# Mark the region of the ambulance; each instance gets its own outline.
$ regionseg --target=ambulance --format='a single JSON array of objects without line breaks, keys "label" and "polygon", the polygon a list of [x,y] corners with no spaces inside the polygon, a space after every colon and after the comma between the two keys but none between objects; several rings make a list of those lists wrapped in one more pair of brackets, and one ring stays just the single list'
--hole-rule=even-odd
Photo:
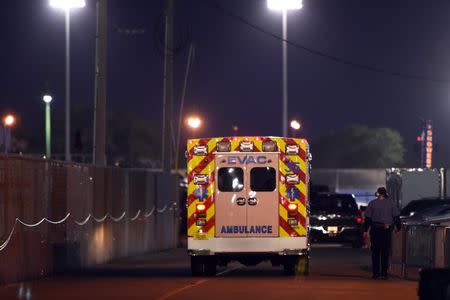
[{"label": "ambulance", "polygon": [[310,156],[308,142],[302,138],[262,137],[228,137],[193,139],[187,140],[187,171],[188,179],[187,218],[188,253],[191,257],[191,271],[194,276],[215,275],[217,266],[226,266],[229,262],[236,261],[248,266],[255,265],[263,261],[270,261],[273,266],[283,266],[286,275],[308,275],[310,246],[309,239],[309,200]]}]

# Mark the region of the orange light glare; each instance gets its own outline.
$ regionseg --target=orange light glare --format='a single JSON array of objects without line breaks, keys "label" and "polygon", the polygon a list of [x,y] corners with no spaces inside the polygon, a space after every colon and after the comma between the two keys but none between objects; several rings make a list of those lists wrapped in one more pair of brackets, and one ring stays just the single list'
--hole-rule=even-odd
[{"label": "orange light glare", "polygon": [[12,115],[8,115],[6,116],[5,116],[3,121],[4,125],[10,127],[14,125],[15,123],[15,117]]}]

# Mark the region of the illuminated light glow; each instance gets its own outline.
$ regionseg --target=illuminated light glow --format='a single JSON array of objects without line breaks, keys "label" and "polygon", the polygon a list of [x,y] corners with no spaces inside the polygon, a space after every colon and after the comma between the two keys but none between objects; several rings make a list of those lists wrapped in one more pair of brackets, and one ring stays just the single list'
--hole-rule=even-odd
[{"label": "illuminated light glow", "polygon": [[291,211],[296,211],[298,207],[297,204],[292,203],[288,205],[288,210]]},{"label": "illuminated light glow", "polygon": [[267,7],[272,10],[277,10],[281,11],[286,10],[297,10],[302,8],[303,4],[302,0],[267,0]]},{"label": "illuminated light glow", "polygon": [[14,125],[15,123],[15,117],[12,115],[7,115],[6,117],[5,115],[3,122],[5,126],[10,127]]},{"label": "illuminated light glow", "polygon": [[203,204],[199,204],[196,206],[198,212],[199,211],[204,211],[206,208],[207,207]]},{"label": "illuminated light glow", "polygon": [[50,103],[53,99],[50,95],[44,95],[43,97],[43,101],[46,103]]},{"label": "illuminated light glow", "polygon": [[301,124],[296,120],[292,120],[290,124],[291,128],[295,130],[299,130],[301,128]]},{"label": "illuminated light glow", "polygon": [[417,142],[421,142],[422,141],[422,137],[421,136],[417,136]]},{"label": "illuminated light glow", "polygon": [[198,129],[202,124],[202,120],[198,117],[194,116],[187,119],[187,125],[192,128],[194,129]]},{"label": "illuminated light glow", "polygon": [[56,8],[64,9],[65,10],[69,10],[73,8],[82,8],[86,6],[86,1],[84,0],[50,0],[50,6]]}]

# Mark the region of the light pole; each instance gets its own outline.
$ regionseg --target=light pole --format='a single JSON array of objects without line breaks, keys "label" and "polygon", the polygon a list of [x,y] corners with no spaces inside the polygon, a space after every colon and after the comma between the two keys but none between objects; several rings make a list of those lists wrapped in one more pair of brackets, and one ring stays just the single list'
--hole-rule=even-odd
[{"label": "light pole", "polygon": [[269,9],[273,10],[282,11],[282,67],[282,86],[283,94],[282,117],[282,132],[283,136],[287,136],[288,132],[288,87],[287,54],[287,10],[296,10],[301,9],[303,5],[301,0],[267,0],[267,5]]},{"label": "light pole", "polygon": [[296,132],[301,129],[301,125],[300,122],[294,119],[290,123],[290,127],[292,131],[292,135],[295,139],[296,135]]},{"label": "light pole", "polygon": [[45,104],[45,131],[46,151],[46,158],[49,159],[51,158],[51,109],[50,105],[53,98],[49,95],[43,95],[43,100]]},{"label": "light pole", "polygon": [[85,0],[50,0],[50,6],[61,9],[65,10],[65,39],[66,55],[65,86],[66,84],[65,93],[66,100],[65,115],[65,161],[71,161],[71,156],[70,127],[70,10],[74,8],[83,8],[86,4]]},{"label": "light pole", "polygon": [[202,124],[202,120],[197,116],[192,116],[188,118],[187,118],[186,122],[189,128],[191,128],[194,133],[193,136],[195,139],[195,131],[196,131],[200,128]]},{"label": "light pole", "polygon": [[3,118],[4,132],[4,152],[7,153],[9,152],[9,149],[11,145],[11,129],[14,125],[16,123],[16,119],[13,115],[9,114]]}]

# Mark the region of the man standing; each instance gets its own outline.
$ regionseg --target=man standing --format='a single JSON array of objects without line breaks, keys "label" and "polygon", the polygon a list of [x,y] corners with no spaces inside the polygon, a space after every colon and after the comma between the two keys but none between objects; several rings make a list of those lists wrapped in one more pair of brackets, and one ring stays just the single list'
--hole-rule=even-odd
[{"label": "man standing", "polygon": [[375,194],[377,198],[370,202],[365,212],[365,231],[364,235],[367,236],[367,232],[370,227],[370,236],[372,256],[372,263],[373,279],[387,279],[387,272],[389,265],[389,254],[391,242],[391,233],[394,227],[399,231],[401,227],[398,208],[390,199],[385,188],[380,186]]}]

